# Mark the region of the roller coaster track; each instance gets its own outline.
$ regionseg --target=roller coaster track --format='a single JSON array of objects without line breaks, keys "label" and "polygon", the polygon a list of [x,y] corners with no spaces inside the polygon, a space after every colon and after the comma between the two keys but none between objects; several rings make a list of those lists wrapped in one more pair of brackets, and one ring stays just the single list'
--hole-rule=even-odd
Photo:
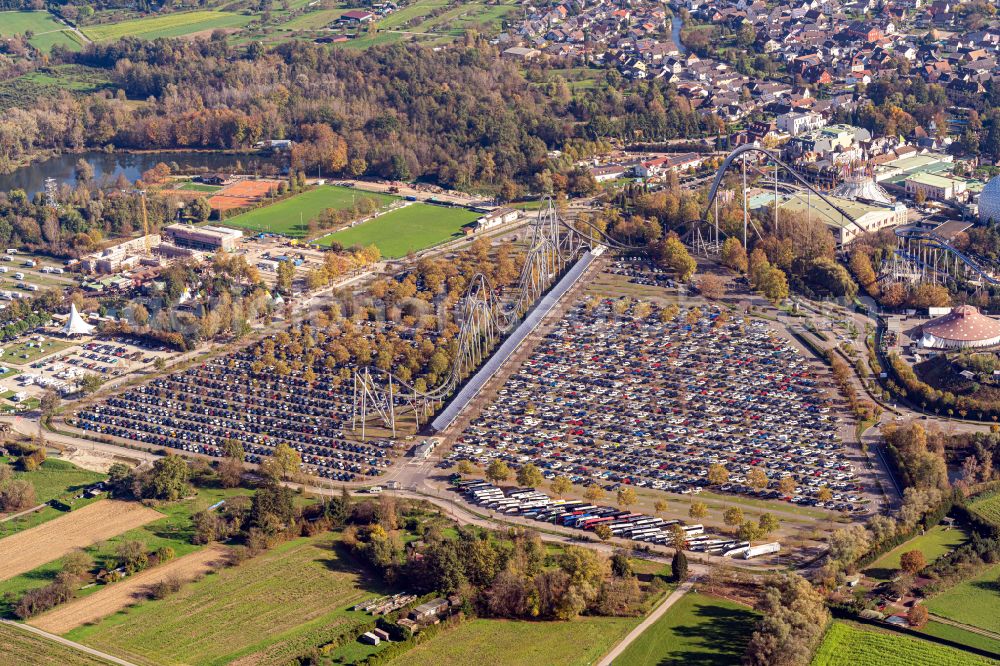
[{"label": "roller coaster track", "polygon": [[618,241],[587,221],[579,228],[561,219],[550,198],[539,212],[531,230],[529,248],[516,285],[506,291],[512,297],[505,299],[498,296],[499,291],[484,273],[476,273],[470,281],[460,302],[461,309],[457,318],[461,323],[449,372],[442,382],[433,388],[422,390],[389,372],[369,366],[357,369],[354,376],[354,404],[351,427],[356,430],[360,424],[363,438],[368,417],[374,413],[395,433],[396,404],[410,407],[415,415],[418,427],[421,413],[426,416],[435,404],[444,400],[487,359],[503,337],[511,332],[578,256],[591,247],[601,245],[623,250],[638,250],[643,248]]},{"label": "roller coaster track", "polygon": [[[914,241],[945,252],[959,261],[984,281],[991,285],[1000,285],[1000,280],[971,257],[952,245],[949,241],[931,230],[920,229],[916,227],[899,227],[894,230],[896,236],[903,241]],[[897,247],[896,252],[900,257],[913,262],[923,267],[936,270],[936,267],[929,265],[916,253]]]},{"label": "roller coaster track", "polygon": [[843,219],[848,221],[862,232],[868,231],[857,223],[854,218],[828,197],[817,189],[771,151],[767,149],[748,144],[737,148],[724,159],[718,170],[710,188],[706,207],[704,212],[703,219],[708,220],[713,206],[716,200],[722,179],[736,159],[752,153],[763,155],[785,170],[799,184],[818,197],[833,209],[842,215]]}]

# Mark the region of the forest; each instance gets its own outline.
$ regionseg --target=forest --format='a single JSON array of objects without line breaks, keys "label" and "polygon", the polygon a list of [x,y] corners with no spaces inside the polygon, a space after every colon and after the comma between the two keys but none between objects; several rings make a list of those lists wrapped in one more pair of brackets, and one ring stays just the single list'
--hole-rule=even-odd
[{"label": "forest", "polygon": [[495,47],[481,41],[467,47],[435,52],[413,45],[389,45],[358,52],[292,42],[269,49],[235,47],[222,39],[140,41],[128,38],[113,43],[90,45],[79,53],[54,52],[51,60],[86,66],[108,73],[110,89],[74,96],[69,93],[38,98],[0,119],[0,170],[9,170],[40,151],[112,147],[124,149],[184,148],[247,149],[263,139],[291,138],[300,144],[295,160],[302,169],[321,166],[325,174],[431,180],[450,187],[496,191],[535,184],[535,175],[550,168],[548,151],[592,144],[595,139],[609,137],[653,140],[702,136],[719,131],[717,119],[683,109],[670,85],[659,81],[610,85],[607,81],[574,98],[564,85],[533,85],[515,65],[499,59]]}]

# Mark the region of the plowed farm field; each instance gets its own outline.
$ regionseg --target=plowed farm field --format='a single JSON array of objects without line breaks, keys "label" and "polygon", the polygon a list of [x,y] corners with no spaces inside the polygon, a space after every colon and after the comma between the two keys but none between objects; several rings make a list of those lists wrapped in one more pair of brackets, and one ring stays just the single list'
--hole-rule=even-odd
[{"label": "plowed farm field", "polygon": [[85,547],[164,517],[161,513],[137,503],[112,500],[102,500],[78,510],[0,540],[0,581],[8,580],[61,557],[75,549]]},{"label": "plowed farm field", "polygon": [[209,572],[224,562],[228,548],[218,543],[151,569],[145,570],[122,581],[108,586],[93,594],[76,599],[32,620],[30,624],[50,633],[63,634],[81,625],[96,622],[146,598],[148,592],[152,586],[171,577],[183,583],[189,582]]}]

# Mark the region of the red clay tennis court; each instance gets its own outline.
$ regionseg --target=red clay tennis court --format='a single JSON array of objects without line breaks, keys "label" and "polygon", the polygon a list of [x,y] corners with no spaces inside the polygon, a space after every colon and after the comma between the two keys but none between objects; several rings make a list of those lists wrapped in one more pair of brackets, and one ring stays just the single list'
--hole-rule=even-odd
[{"label": "red clay tennis court", "polygon": [[257,203],[272,190],[277,188],[279,181],[273,180],[249,180],[237,182],[224,188],[207,200],[213,210],[225,211],[250,206]]}]

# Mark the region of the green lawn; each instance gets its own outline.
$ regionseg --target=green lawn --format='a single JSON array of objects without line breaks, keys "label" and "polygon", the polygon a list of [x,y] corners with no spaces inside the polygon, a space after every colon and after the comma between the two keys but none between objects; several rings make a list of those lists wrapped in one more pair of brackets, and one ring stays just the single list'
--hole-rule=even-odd
[{"label": "green lawn", "polygon": [[811,666],[972,666],[996,663],[988,659],[959,650],[910,637],[899,633],[866,629],[837,621],[831,626],[813,661]]},{"label": "green lawn", "polygon": [[77,37],[47,11],[5,11],[0,13],[0,37],[7,37],[24,34],[29,30],[35,34],[29,41],[33,46],[43,52],[48,52],[57,44],[73,50],[79,50],[81,45]]},{"label": "green lawn", "polygon": [[[194,498],[165,504],[155,507],[158,512],[166,515],[162,518],[114,537],[85,549],[94,559],[98,567],[111,568],[117,544],[127,540],[138,540],[144,543],[150,552],[164,546],[174,548],[177,558],[201,548],[190,543],[194,532],[191,518],[194,514],[207,508],[221,499],[238,495],[248,495],[248,490],[237,488],[233,489],[200,489]],[[48,584],[62,568],[62,559],[57,559],[38,568],[0,583],[0,615],[9,615],[12,603],[4,597],[10,592],[15,601],[24,591]],[[97,591],[101,586],[96,586],[78,593],[84,595]],[[83,503],[75,503],[74,509],[81,507]],[[57,511],[53,509],[46,509],[39,513]],[[57,512],[52,517],[65,514]]]},{"label": "green lawn", "polygon": [[965,624],[1000,633],[1000,613],[996,612],[1000,605],[1000,564],[988,569],[980,575],[965,581],[940,594],[933,597],[926,603],[931,613]]},{"label": "green lawn", "polygon": [[[31,481],[34,486],[38,503],[43,503],[83,489],[83,488],[107,477],[103,474],[83,469],[67,461],[49,458],[45,460],[39,468],[31,472],[15,472],[15,478]],[[0,462],[14,462],[7,458],[0,458]]]},{"label": "green lawn", "polygon": [[923,553],[928,563],[968,541],[968,535],[962,528],[949,528],[939,525],[904,543],[887,553],[865,570],[865,574],[879,580],[891,580],[899,572],[901,555],[906,552],[917,549]]},{"label": "green lawn", "polygon": [[107,666],[111,663],[31,633],[25,630],[0,623],[0,664],[10,666],[31,664],[33,666]]},{"label": "green lawn", "polygon": [[374,244],[379,247],[384,257],[395,258],[404,256],[410,251],[417,251],[433,246],[462,235],[461,228],[481,216],[464,208],[453,208],[421,203],[415,203],[382,215],[373,220],[316,240],[320,245],[328,245],[335,241],[345,247]]},{"label": "green lawn", "polygon": [[213,193],[223,189],[219,186],[209,185],[201,183],[191,182],[187,182],[177,188],[178,189],[184,191],[189,191],[209,193]]},{"label": "green lawn", "polygon": [[282,234],[290,237],[301,238],[307,234],[309,221],[318,217],[323,210],[330,208],[341,210],[352,208],[356,201],[364,197],[376,200],[381,207],[385,207],[398,198],[391,195],[363,191],[344,187],[323,185],[283,200],[275,204],[256,209],[224,220],[224,225],[257,231],[261,231]]},{"label": "green lawn", "polygon": [[47,338],[40,343],[32,340],[5,347],[0,355],[0,365],[11,364],[21,365],[33,362],[43,356],[71,347],[75,343]]},{"label": "green lawn", "polygon": [[723,666],[738,663],[744,653],[758,616],[750,609],[732,602],[695,593],[689,593],[675,603],[660,619],[642,634],[615,662],[616,666],[677,665],[697,664],[701,666]]},{"label": "green lawn", "polygon": [[1000,640],[995,640],[989,637],[949,625],[934,621],[930,621],[921,631],[928,635],[949,640],[964,645],[988,651],[1000,656]]},{"label": "green lawn", "polygon": [[969,505],[970,510],[977,514],[983,519],[995,525],[1000,526],[1000,492],[992,492],[975,499]]},{"label": "green lawn", "polygon": [[331,639],[352,624],[369,621],[371,616],[350,610],[350,606],[367,597],[389,591],[381,581],[370,579],[337,552],[335,535],[327,534],[312,538],[301,538],[282,545],[235,568],[221,570],[160,601],[148,601],[105,619],[95,625],[76,628],[67,637],[141,665],[222,664],[234,662],[284,664]]},{"label": "green lawn", "polygon": [[440,666],[444,664],[483,664],[491,666],[517,666],[521,665],[568,666],[594,664],[632,629],[638,624],[640,618],[581,617],[570,622],[533,622],[478,619],[464,623],[452,631],[443,632],[430,641],[414,648],[390,663],[394,666]]},{"label": "green lawn", "polygon": [[87,26],[82,29],[92,41],[107,41],[129,36],[151,40],[161,37],[181,37],[203,31],[224,28],[241,28],[252,20],[252,16],[226,11],[201,10],[197,11],[170,13],[158,16],[152,16],[116,23]]}]

